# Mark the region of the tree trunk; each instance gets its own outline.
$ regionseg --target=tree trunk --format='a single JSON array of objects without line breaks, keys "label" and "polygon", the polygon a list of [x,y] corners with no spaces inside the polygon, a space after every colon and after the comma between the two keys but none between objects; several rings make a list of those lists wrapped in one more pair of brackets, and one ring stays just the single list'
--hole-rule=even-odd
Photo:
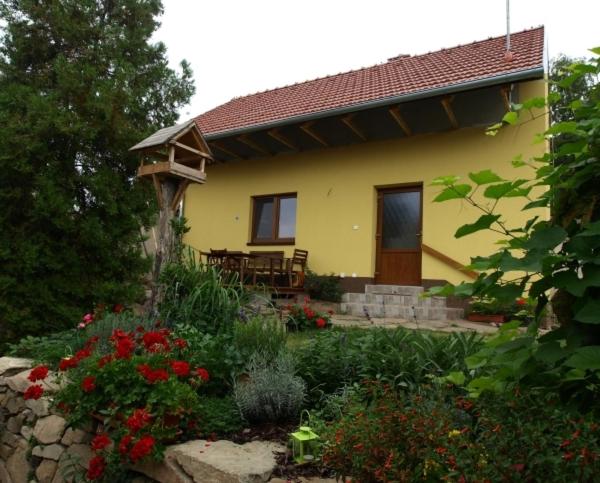
[{"label": "tree trunk", "polygon": [[160,275],[164,267],[172,260],[175,242],[174,238],[173,229],[171,222],[175,216],[175,211],[172,207],[174,197],[179,185],[183,181],[170,178],[166,178],[160,181],[161,190],[157,195],[159,200],[159,215],[157,227],[157,248],[155,256],[152,278],[152,291],[149,306],[150,312],[155,314],[164,296],[164,291],[159,282]]}]

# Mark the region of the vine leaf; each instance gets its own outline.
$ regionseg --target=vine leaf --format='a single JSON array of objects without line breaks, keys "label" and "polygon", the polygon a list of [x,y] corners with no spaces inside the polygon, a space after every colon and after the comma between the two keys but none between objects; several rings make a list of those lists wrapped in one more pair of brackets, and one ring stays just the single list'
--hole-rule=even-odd
[{"label": "vine leaf", "polygon": [[600,301],[598,300],[588,299],[585,305],[575,314],[574,319],[580,322],[590,324],[600,324]]},{"label": "vine leaf", "polygon": [[600,370],[600,346],[586,346],[577,349],[574,353],[565,363],[565,365],[578,369],[587,370],[585,369]]},{"label": "vine leaf", "polygon": [[489,169],[488,169],[473,173],[469,173],[469,177],[472,181],[478,185],[481,185],[503,181],[505,180],[499,176],[495,173]]},{"label": "vine leaf", "polygon": [[466,224],[462,226],[457,230],[455,234],[455,238],[460,238],[467,235],[483,230],[490,228],[491,225],[499,219],[501,215],[491,215],[483,215],[474,223],[470,224]]},{"label": "vine leaf", "polygon": [[434,198],[433,202],[440,202],[452,199],[464,199],[471,190],[471,186],[467,184],[458,184],[446,188]]}]

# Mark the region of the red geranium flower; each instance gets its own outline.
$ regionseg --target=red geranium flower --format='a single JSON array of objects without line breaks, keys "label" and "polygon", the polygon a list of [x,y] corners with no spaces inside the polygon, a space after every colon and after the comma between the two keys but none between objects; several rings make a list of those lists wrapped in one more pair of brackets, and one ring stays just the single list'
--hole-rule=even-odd
[{"label": "red geranium flower", "polygon": [[96,451],[102,450],[111,444],[111,441],[109,437],[105,434],[100,434],[96,436],[92,440],[91,444],[91,448]]},{"label": "red geranium flower", "polygon": [[112,311],[113,309],[113,313],[118,313],[116,314],[123,312],[124,308],[124,307],[122,304],[118,303],[114,305]]},{"label": "red geranium flower", "polygon": [[177,376],[184,377],[189,375],[190,371],[190,366],[188,362],[184,361],[172,361],[170,364],[173,371]]},{"label": "red geranium flower", "polygon": [[89,465],[87,473],[87,479],[94,480],[99,478],[103,475],[106,465],[106,460],[101,456],[96,456],[91,459]]},{"label": "red geranium flower", "polygon": [[111,353],[100,358],[97,363],[99,368],[102,368],[107,364],[113,361],[113,356]]},{"label": "red geranium flower", "polygon": [[144,427],[152,420],[152,416],[143,408],[134,410],[133,414],[126,420],[126,425],[132,432],[136,432]]},{"label": "red geranium flower", "polygon": [[163,331],[154,331],[150,332],[147,332],[143,335],[142,340],[145,347],[147,351],[152,352],[158,352],[162,350],[167,351],[169,350],[169,344],[167,340]]},{"label": "red geranium flower", "polygon": [[207,382],[210,378],[208,371],[204,368],[197,368],[196,371],[196,375],[200,377],[203,381]]},{"label": "red geranium flower", "polygon": [[566,461],[569,461],[573,459],[575,455],[573,452],[567,452],[563,455],[563,459]]},{"label": "red geranium flower", "polygon": [[130,456],[131,460],[135,463],[149,454],[154,446],[155,442],[154,438],[150,435],[145,435],[138,440],[133,446],[130,452]]},{"label": "red geranium flower", "polygon": [[35,382],[39,380],[42,380],[46,378],[48,374],[48,369],[45,365],[41,365],[32,369],[27,379],[31,381],[31,382]]},{"label": "red geranium flower", "polygon": [[83,380],[81,384],[81,389],[82,387],[83,391],[88,393],[93,391],[96,387],[95,382],[96,378],[93,376],[86,376]]},{"label": "red geranium flower", "polygon": [[147,364],[139,364],[137,367],[137,371],[142,374],[146,381],[150,383],[154,383],[158,381],[166,381],[170,378],[168,372],[164,369],[158,369],[154,370]]},{"label": "red geranium flower", "polygon": [[316,324],[317,328],[321,329],[326,327],[327,323],[325,319],[321,318],[319,318],[316,320]]},{"label": "red geranium flower", "polygon": [[120,338],[116,344],[116,358],[121,359],[130,359],[135,347],[134,342],[128,337]]},{"label": "red geranium flower", "polygon": [[69,369],[77,367],[79,361],[73,357],[62,358],[59,364],[59,370],[61,371],[65,371]]},{"label": "red geranium flower", "polygon": [[27,388],[23,396],[25,400],[33,399],[35,400],[39,399],[42,395],[44,391],[44,390],[41,385],[36,384],[31,386]]},{"label": "red geranium flower", "polygon": [[180,338],[176,339],[175,339],[174,343],[178,348],[183,349],[187,347],[187,343],[184,339]]},{"label": "red geranium flower", "polygon": [[129,450],[129,446],[133,438],[134,437],[130,434],[126,434],[121,440],[119,444],[119,453],[122,455],[126,455]]}]

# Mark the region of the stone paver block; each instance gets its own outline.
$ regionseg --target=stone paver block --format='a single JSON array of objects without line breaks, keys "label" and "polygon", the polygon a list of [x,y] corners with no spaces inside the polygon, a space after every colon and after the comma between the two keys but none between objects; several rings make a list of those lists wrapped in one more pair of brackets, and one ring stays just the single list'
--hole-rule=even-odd
[{"label": "stone paver block", "polygon": [[37,479],[38,479],[39,483],[51,483],[56,473],[57,467],[58,466],[57,462],[50,460],[43,460],[36,470],[35,474]]},{"label": "stone paver block", "polygon": [[33,361],[29,359],[10,357],[0,357],[0,375],[11,375],[15,373],[15,371],[21,372],[23,369],[27,369],[32,367]]},{"label": "stone paver block", "polygon": [[63,446],[59,444],[50,444],[52,445],[44,446],[38,445],[33,448],[32,453],[35,456],[56,461],[58,461],[65,450]]},{"label": "stone paver block", "polygon": [[33,433],[34,437],[42,444],[49,444],[57,442],[61,439],[65,430],[67,423],[65,419],[56,415],[51,415],[38,420],[34,428]]}]

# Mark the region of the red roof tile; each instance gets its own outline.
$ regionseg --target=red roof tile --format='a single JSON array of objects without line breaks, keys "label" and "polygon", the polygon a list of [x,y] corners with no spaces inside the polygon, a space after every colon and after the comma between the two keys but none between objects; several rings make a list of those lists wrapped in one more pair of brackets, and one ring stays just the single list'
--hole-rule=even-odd
[{"label": "red roof tile", "polygon": [[512,61],[505,60],[505,36],[498,37],[415,56],[403,56],[391,59],[386,63],[236,98],[195,118],[199,128],[207,135],[274,122],[301,115],[306,115],[381,99],[409,94],[525,70],[543,67],[544,31],[542,27],[511,34]]}]

